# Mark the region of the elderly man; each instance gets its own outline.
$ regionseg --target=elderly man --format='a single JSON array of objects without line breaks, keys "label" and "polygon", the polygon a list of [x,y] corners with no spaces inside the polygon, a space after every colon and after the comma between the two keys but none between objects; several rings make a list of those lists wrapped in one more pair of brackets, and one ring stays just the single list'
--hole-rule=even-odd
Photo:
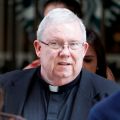
[{"label": "elderly man", "polygon": [[5,91],[3,111],[9,113],[18,114],[24,117],[28,120],[86,120],[88,115],[89,111],[94,104],[109,95],[115,92],[119,89],[119,86],[113,82],[105,79],[97,75],[82,69],[83,61],[86,52],[88,47],[88,43],[86,41],[86,33],[85,28],[82,22],[74,13],[67,9],[63,8],[58,8],[49,12],[46,17],[45,16],[38,28],[37,35],[37,40],[34,41],[34,45],[36,53],[39,58],[41,62],[41,66],[37,68],[25,70],[21,70],[10,72],[0,76],[0,82]]}]

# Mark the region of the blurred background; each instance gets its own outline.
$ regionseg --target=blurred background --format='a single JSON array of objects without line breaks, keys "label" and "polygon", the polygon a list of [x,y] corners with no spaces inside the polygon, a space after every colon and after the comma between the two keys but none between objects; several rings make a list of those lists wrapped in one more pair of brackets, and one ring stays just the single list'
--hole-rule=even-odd
[{"label": "blurred background", "polygon": [[[36,37],[36,32],[37,26],[42,19],[43,17],[42,11],[43,7],[43,5],[46,0],[0,0],[0,73],[4,73],[15,69],[21,69],[27,65],[36,58],[35,53],[33,46],[33,42]],[[86,26],[93,29],[100,35],[103,42],[105,46],[107,55],[107,59],[109,66],[118,80],[120,80],[120,0],[76,0],[81,3],[81,7],[83,14],[83,21]]]}]

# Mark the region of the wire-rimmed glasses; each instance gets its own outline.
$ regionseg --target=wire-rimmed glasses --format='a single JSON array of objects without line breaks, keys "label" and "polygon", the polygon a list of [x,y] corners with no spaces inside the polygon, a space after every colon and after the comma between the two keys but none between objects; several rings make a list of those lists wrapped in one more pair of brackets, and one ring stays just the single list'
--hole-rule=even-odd
[{"label": "wire-rimmed glasses", "polygon": [[84,44],[84,41],[83,43],[77,42],[71,42],[67,44],[62,44],[58,42],[51,42],[45,43],[47,42],[39,41],[42,43],[45,45],[46,45],[53,49],[63,49],[64,47],[63,46],[67,45],[69,49],[70,48],[72,50],[80,50]]}]

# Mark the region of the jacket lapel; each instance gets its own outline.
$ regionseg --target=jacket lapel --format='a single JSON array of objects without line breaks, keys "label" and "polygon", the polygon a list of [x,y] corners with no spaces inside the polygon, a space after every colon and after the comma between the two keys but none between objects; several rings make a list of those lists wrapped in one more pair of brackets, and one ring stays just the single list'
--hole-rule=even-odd
[{"label": "jacket lapel", "polygon": [[6,112],[15,114],[19,114],[19,116],[22,112],[22,111],[26,97],[27,97],[27,93],[28,89],[29,86],[33,76],[36,70],[35,68],[34,70],[32,70],[28,72],[25,73],[25,75],[21,74],[22,76],[23,77],[18,76],[14,76],[14,78],[12,79],[14,79],[9,86],[10,87],[7,87],[5,92],[6,94],[5,102],[5,106],[4,107]]},{"label": "jacket lapel", "polygon": [[86,70],[85,72],[83,69],[82,74],[78,90],[75,100],[74,105],[72,106],[74,106],[71,118],[71,120],[86,120],[88,115],[89,111],[93,105],[94,101],[94,98],[95,94],[93,90],[94,89],[92,85],[90,80],[91,78],[91,76],[89,76],[88,72],[86,77]]}]

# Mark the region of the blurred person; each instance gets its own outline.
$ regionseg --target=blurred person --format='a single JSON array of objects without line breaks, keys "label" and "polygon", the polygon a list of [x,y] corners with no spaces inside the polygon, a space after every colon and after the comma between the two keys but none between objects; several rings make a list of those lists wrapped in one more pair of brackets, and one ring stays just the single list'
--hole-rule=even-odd
[{"label": "blurred person", "polygon": [[22,68],[24,69],[28,69],[35,68],[39,66],[40,66],[41,63],[38,57],[36,60],[34,60],[29,64]]},{"label": "blurred person", "polygon": [[44,18],[40,24],[37,31],[37,40],[34,41],[34,45],[36,53],[41,63],[40,67],[36,68],[21,70],[12,71],[6,74],[0,75],[0,84],[5,91],[4,100],[4,104],[2,110],[4,112],[15,114],[22,116],[28,120],[46,120],[44,119],[51,120],[86,120],[88,116],[90,109],[98,102],[117,91],[120,89],[119,85],[112,81],[107,80],[82,68],[83,64],[83,60],[85,55],[88,48],[88,44],[86,41],[86,32],[85,27],[80,18],[73,13],[69,10],[64,8],[56,8],[58,9],[51,10]]},{"label": "blurred person", "polygon": [[88,70],[101,76],[111,80],[115,80],[115,78],[107,64],[106,57],[105,49],[103,44],[101,40],[100,41],[100,37],[97,34],[97,33],[90,29],[87,29],[87,42],[89,43],[89,47],[86,54],[84,58],[84,62],[83,67]]},{"label": "blurred person", "polygon": [[82,18],[83,16],[82,11],[82,7],[80,3],[76,0],[68,0],[70,1],[66,0],[47,0],[43,6],[43,12],[42,12],[44,17],[45,16],[46,16],[47,13],[52,10],[56,8],[66,8],[70,10],[75,13],[78,17]]},{"label": "blurred person", "polygon": [[92,108],[89,115],[88,120],[120,120],[120,91],[116,93],[115,93],[111,96],[110,96],[96,105]]}]

